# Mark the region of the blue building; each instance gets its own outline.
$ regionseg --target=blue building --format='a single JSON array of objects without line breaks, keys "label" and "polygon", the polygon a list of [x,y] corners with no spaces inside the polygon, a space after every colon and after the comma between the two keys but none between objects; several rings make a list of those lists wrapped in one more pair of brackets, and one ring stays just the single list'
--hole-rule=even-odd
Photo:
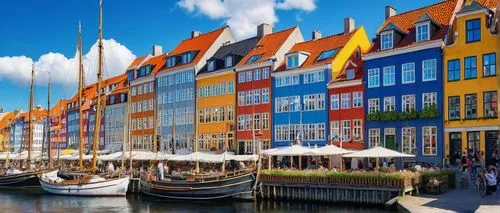
[{"label": "blue building", "polygon": [[426,162],[431,163],[435,166],[441,166],[443,162],[443,102],[442,47],[454,9],[457,5],[457,1],[446,1],[397,15],[395,9],[389,6],[386,7],[386,19],[377,32],[377,36],[369,53],[363,56],[365,68],[365,101],[367,148],[375,146],[381,146],[417,156],[403,161],[406,165],[416,162]]},{"label": "blue building", "polygon": [[67,118],[66,117],[67,122],[66,131],[66,147],[69,148],[78,149],[79,147],[80,136],[79,135],[79,116],[78,103],[79,102],[75,101],[74,102],[70,102],[66,105],[68,110],[66,114]]},{"label": "blue building", "polygon": [[158,122],[158,130],[156,133],[159,138],[159,151],[172,153],[187,152],[194,150],[195,138],[195,131],[196,87],[195,76],[205,65],[207,60],[224,44],[234,43],[234,39],[227,26],[204,34],[193,31],[190,38],[182,41],[175,49],[170,52],[166,58],[165,66],[156,73],[156,96],[157,102],[156,115]]},{"label": "blue building", "polygon": [[272,94],[273,99],[272,104],[272,125],[273,133],[272,146],[277,147],[288,146],[297,140],[300,140],[304,146],[323,146],[329,143],[329,98],[327,84],[331,81],[332,76],[340,73],[332,70],[332,64],[340,64],[336,67],[343,67],[347,62],[349,58],[358,51],[359,42],[364,42],[369,43],[363,28],[354,29],[354,21],[351,19],[346,19],[345,32],[323,38],[318,31],[313,32],[311,40],[298,43],[291,48],[285,56],[285,61],[277,70],[272,73]]}]

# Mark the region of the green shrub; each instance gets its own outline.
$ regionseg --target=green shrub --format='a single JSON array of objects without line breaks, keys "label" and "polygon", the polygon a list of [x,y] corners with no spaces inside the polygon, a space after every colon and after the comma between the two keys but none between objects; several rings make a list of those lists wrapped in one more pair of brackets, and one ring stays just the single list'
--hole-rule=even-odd
[{"label": "green shrub", "polygon": [[405,120],[416,119],[418,115],[417,116],[417,112],[413,109],[411,111],[407,112],[400,112],[399,115],[399,119],[401,120]]},{"label": "green shrub", "polygon": [[380,120],[380,114],[381,114],[378,110],[377,112],[373,112],[366,115],[366,120],[371,121],[376,121]]},{"label": "green shrub", "polygon": [[450,170],[442,170],[438,171],[422,171],[420,172],[423,186],[427,185],[427,184],[431,178],[437,178],[448,177],[448,184],[450,189],[454,189],[456,187],[455,182],[455,178],[456,174],[454,171]]},{"label": "green shrub", "polygon": [[419,113],[419,117],[422,118],[433,118],[438,117],[438,110],[436,104],[434,104],[428,107],[423,108],[421,112]]},{"label": "green shrub", "polygon": [[385,121],[393,120],[397,120],[398,118],[398,113],[394,110],[390,110],[392,111],[386,111],[381,113],[380,118],[380,120]]}]

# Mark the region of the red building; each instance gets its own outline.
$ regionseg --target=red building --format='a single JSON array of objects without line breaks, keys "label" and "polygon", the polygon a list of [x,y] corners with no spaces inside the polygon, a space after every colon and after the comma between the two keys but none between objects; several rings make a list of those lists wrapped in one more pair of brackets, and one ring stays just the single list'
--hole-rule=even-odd
[{"label": "red building", "polygon": [[237,81],[236,87],[237,95],[237,106],[236,110],[237,126],[237,154],[253,153],[257,153],[256,145],[261,144],[261,149],[267,149],[271,147],[271,119],[272,111],[271,94],[272,86],[271,73],[284,61],[284,53],[288,52],[296,42],[303,41],[299,28],[295,27],[273,33],[270,25],[264,24],[258,26],[257,31],[257,36],[261,38],[257,45],[236,65]]},{"label": "red building", "polygon": [[346,65],[340,74],[331,81],[328,85],[330,105],[329,115],[330,129],[330,142],[340,147],[350,149],[364,149],[364,130],[363,128],[365,120],[363,98],[364,94],[363,77],[363,65],[358,52],[346,63]]}]

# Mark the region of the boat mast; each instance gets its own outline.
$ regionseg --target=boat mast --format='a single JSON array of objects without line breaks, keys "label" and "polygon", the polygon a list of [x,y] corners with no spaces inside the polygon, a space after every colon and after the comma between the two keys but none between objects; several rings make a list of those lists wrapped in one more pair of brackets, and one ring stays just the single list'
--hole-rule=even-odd
[{"label": "boat mast", "polygon": [[28,126],[29,124],[28,131],[28,152],[27,165],[27,169],[30,170],[31,168],[31,155],[32,139],[33,135],[32,126],[32,113],[34,97],[34,83],[35,67],[33,63],[32,65],[31,81],[30,92],[30,96],[28,114]]},{"label": "boat mast", "polygon": [[84,83],[83,76],[82,52],[81,29],[81,23],[79,23],[78,32],[78,45],[77,49],[78,53],[78,62],[79,60],[78,69],[78,82],[79,80],[78,89],[78,99],[79,131],[79,169],[83,171],[83,128],[82,107],[82,101],[83,103],[82,96],[82,92]]},{"label": "boat mast", "polygon": [[[50,90],[51,86],[50,81],[51,80],[50,76],[50,72],[49,71],[48,82],[48,87],[47,106],[47,117],[46,121],[47,135],[48,153],[48,165],[50,169],[52,167],[51,150],[50,131]],[[42,150],[43,152],[43,149]],[[42,159],[43,161],[43,158]]]},{"label": "boat mast", "polygon": [[[132,116],[131,107],[131,84],[129,80],[128,84],[129,90],[127,93],[128,111],[128,131],[129,149],[129,167],[130,177],[133,177],[133,168],[132,149],[133,145],[131,135],[131,120]],[[122,153],[122,156],[126,155],[124,154],[126,153]],[[123,156],[122,159],[124,159]]]},{"label": "boat mast", "polygon": [[103,55],[102,48],[103,50],[102,35],[102,0],[100,0],[99,3],[99,30],[98,53],[98,60],[97,83],[97,106],[96,110],[95,123],[93,143],[93,157],[92,172],[94,172],[95,174],[96,168],[97,160],[96,156],[98,147],[97,144],[99,141],[99,135],[101,119],[101,96],[100,92],[101,92],[102,69],[102,59]]},{"label": "boat mast", "polygon": [[175,154],[175,144],[176,140],[175,136],[176,132],[176,112],[175,114],[176,108],[176,100],[174,96],[173,105],[173,113],[172,120],[173,118],[172,125],[172,154]]}]

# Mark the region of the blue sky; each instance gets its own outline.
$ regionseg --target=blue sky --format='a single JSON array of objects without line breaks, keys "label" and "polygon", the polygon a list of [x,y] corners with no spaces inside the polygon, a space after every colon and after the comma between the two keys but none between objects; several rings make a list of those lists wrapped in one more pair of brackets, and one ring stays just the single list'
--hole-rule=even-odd
[{"label": "blue sky", "polygon": [[[384,19],[384,5],[393,5],[399,13],[437,2],[440,0],[413,0],[409,1],[395,0],[334,0],[265,0],[252,0],[260,3],[250,3],[244,0],[226,0],[224,4],[217,0],[182,0],[181,4],[173,0],[104,0],[104,38],[114,40],[108,48],[113,56],[104,56],[112,64],[105,66],[113,73],[123,73],[124,69],[118,70],[133,56],[139,56],[149,53],[153,44],[162,45],[164,52],[173,49],[178,42],[188,37],[192,30],[206,32],[228,24],[241,28],[239,21],[252,24],[264,20],[272,20],[276,31],[298,24],[305,39],[309,39],[313,30],[320,30],[324,36],[341,32],[343,28],[343,18],[348,17],[354,18],[357,26],[363,25],[371,38]],[[67,80],[74,70],[57,63],[74,64],[69,60],[65,61],[64,57],[71,58],[75,55],[78,22],[82,21],[83,33],[84,54],[87,54],[97,38],[98,0],[53,0],[49,1],[29,0],[18,0],[16,1],[4,1],[0,10],[0,25],[3,32],[0,35],[0,106],[9,111],[16,108],[27,109],[29,88],[28,79],[30,68],[29,60],[40,61],[40,70],[57,70],[52,72],[56,81],[52,91],[52,101],[54,105],[57,99],[70,97],[75,91],[74,84]],[[47,89],[45,81],[39,80],[35,89],[35,104],[46,106],[46,97]],[[254,30],[252,25],[246,29],[236,29],[238,37],[248,36],[248,29]],[[262,7],[257,9],[261,14],[248,14],[241,11],[249,11],[255,7]],[[88,54],[88,60],[92,61],[92,54]],[[94,68],[95,62],[86,65]],[[122,54],[125,59],[118,59]]]}]

